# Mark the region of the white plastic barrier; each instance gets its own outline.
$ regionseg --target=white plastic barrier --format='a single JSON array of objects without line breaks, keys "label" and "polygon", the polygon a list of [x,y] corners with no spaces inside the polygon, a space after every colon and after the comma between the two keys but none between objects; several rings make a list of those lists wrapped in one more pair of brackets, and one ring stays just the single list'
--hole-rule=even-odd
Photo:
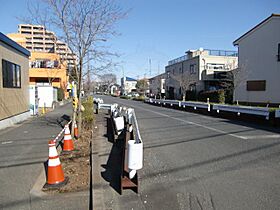
[{"label": "white plastic barrier", "polygon": [[129,173],[129,178],[132,179],[135,175],[137,170],[141,169],[143,166],[143,144],[142,142],[138,143],[137,144],[135,140],[129,140],[128,143],[128,169],[130,170]]},{"label": "white plastic barrier", "polygon": [[280,118],[280,109],[277,109],[275,112],[275,118]]},{"label": "white plastic barrier", "polygon": [[124,127],[124,118],[125,117],[122,116],[114,118],[114,120],[116,131],[118,135],[123,131]]}]

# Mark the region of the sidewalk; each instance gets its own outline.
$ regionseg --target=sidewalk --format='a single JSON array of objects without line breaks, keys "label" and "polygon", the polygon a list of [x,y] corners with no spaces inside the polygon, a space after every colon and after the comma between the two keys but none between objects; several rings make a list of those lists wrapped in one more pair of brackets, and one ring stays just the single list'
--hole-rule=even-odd
[{"label": "sidewalk", "polygon": [[141,195],[136,193],[131,190],[124,190],[122,195],[120,195],[120,184],[121,162],[121,149],[120,140],[113,144],[112,134],[112,130],[109,118],[110,117],[105,110],[100,110],[96,117],[96,127],[94,131],[93,146],[92,150],[93,154],[93,167],[94,171],[93,176],[93,205],[95,210],[112,209],[116,210],[131,209],[145,209],[145,208],[141,199]]},{"label": "sidewalk", "polygon": [[44,116],[36,118],[32,118],[22,123],[0,131],[0,189],[0,209],[60,209],[88,209],[89,203],[89,192],[68,193],[57,196],[47,196],[40,191],[39,183],[45,180],[44,167],[44,163],[48,158],[48,141],[56,136],[67,122],[72,112],[72,108],[71,104],[67,104],[48,113]]}]

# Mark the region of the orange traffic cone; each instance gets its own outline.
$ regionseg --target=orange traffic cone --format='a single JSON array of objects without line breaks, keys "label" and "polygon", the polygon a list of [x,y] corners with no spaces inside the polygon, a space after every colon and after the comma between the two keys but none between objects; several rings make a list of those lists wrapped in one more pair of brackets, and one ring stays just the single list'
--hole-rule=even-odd
[{"label": "orange traffic cone", "polygon": [[49,143],[49,157],[48,164],[47,181],[47,185],[50,186],[56,185],[64,183],[65,179],[61,164],[59,158],[56,148],[55,142],[54,140],[50,140]]},{"label": "orange traffic cone", "polygon": [[65,129],[64,140],[63,147],[63,151],[72,151],[74,150],[74,146],[70,132],[69,125],[65,125]]},{"label": "orange traffic cone", "polygon": [[74,135],[77,139],[79,134],[78,133],[78,129],[77,124],[78,123],[74,122]]}]

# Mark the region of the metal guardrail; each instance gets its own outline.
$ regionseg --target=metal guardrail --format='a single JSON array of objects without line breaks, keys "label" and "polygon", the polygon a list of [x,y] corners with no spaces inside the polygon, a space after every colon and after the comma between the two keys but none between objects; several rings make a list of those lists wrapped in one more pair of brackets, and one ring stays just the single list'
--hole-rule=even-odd
[{"label": "metal guardrail", "polygon": [[268,120],[269,120],[269,116],[270,112],[269,113],[269,108],[250,107],[241,106],[229,105],[218,105],[214,104],[213,106],[213,110],[216,110],[218,114],[220,110],[221,111],[236,112],[238,116],[239,115],[242,113],[247,114],[249,114],[263,116]]},{"label": "metal guardrail", "polygon": [[184,101],[186,102],[181,102],[181,106],[185,107],[183,108],[188,107],[193,107],[196,111],[196,108],[208,109],[206,110],[210,111],[210,105],[209,103],[197,102],[188,102]]},{"label": "metal guardrail", "polygon": [[[270,113],[269,108],[251,107],[242,106],[230,105],[213,104],[212,106],[212,110],[214,110],[218,113],[221,111],[233,112],[237,113],[238,117],[241,113],[245,114],[249,114],[253,115],[264,116],[268,121],[269,119]],[[164,105],[169,104],[170,106],[174,105],[178,105],[180,107],[192,107],[196,110],[197,108],[206,109],[207,109],[209,113],[211,111],[211,107],[210,103],[199,102],[185,101],[168,100],[158,99],[154,99],[150,98],[145,100],[145,102],[153,104]],[[276,118],[280,118],[280,109],[275,111],[275,116]]]},{"label": "metal guardrail", "polygon": [[161,105],[167,105],[167,104],[171,106],[176,105],[178,105],[180,107],[192,107],[196,110],[197,108],[208,109],[206,110],[210,111],[210,104],[208,103],[199,102],[185,101],[168,100],[160,99],[155,99],[149,98],[151,99],[146,99],[145,102],[150,103],[152,103]]}]

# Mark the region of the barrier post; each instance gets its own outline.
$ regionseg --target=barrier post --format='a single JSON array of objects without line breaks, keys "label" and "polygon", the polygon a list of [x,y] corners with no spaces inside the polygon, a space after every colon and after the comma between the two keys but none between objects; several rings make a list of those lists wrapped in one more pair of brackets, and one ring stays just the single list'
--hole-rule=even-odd
[{"label": "barrier post", "polygon": [[129,170],[126,163],[127,163],[127,149],[128,141],[131,139],[133,139],[133,131],[132,129],[131,133],[129,129],[131,125],[127,123],[124,130],[125,134],[123,143],[122,152],[122,162],[121,179],[121,193],[122,195],[122,191],[126,189],[131,189],[138,194],[138,175],[136,170],[136,172],[135,176],[131,179],[129,177]]}]

